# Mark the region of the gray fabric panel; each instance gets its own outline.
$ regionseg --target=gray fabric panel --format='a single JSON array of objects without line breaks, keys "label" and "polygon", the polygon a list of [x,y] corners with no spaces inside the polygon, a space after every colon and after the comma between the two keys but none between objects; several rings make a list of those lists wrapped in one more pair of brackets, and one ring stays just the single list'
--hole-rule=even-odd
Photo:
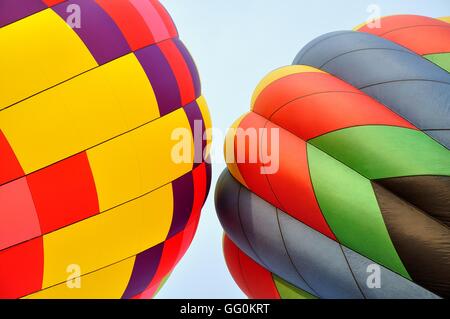
[{"label": "gray fabric panel", "polygon": [[249,243],[242,229],[239,217],[238,205],[240,188],[242,187],[236,181],[226,168],[222,173],[218,180],[215,192],[215,205],[218,216],[222,226],[230,239],[251,258],[264,266],[249,244]]},{"label": "gray fabric panel", "polygon": [[[314,58],[318,59],[313,61],[320,65],[324,63],[320,61],[326,61],[329,59],[325,52],[327,50],[321,50],[320,44],[326,40],[330,40],[335,37],[341,37],[346,35],[350,32],[346,31],[334,31],[320,36],[306,44],[297,55],[294,60],[293,64],[302,64],[296,62],[305,59],[306,60],[310,61]],[[308,53],[312,50],[324,52],[324,55],[318,56],[316,57]]]},{"label": "gray fabric panel", "polygon": [[443,145],[450,149],[450,129],[448,130],[444,130],[428,131],[424,132],[434,139],[439,142]]},{"label": "gray fabric panel", "polygon": [[402,51],[382,49],[366,49],[368,50],[356,51],[343,55],[337,57],[325,64],[321,69],[335,75],[358,88],[363,88],[371,85],[393,81],[406,80],[428,80],[445,82],[450,84],[450,74],[435,65],[429,61],[417,55]]},{"label": "gray fabric panel", "polygon": [[[438,298],[440,297],[395,273],[381,266],[381,288],[369,288],[366,282],[370,273],[367,272],[367,267],[375,263],[367,258],[347,248],[342,246],[277,209],[242,186],[225,170],[220,177],[217,185],[215,198],[218,215],[227,235],[248,255],[270,271],[303,290],[323,298],[363,298],[363,295],[368,298]],[[349,270],[348,265],[350,265],[352,275]]]},{"label": "gray fabric panel", "polygon": [[405,81],[401,82],[396,82],[380,84],[363,89],[363,91],[388,106],[393,105],[392,109],[397,113],[423,130],[434,129],[450,129],[450,84],[425,81]]},{"label": "gray fabric panel", "polygon": [[242,186],[240,197],[239,210],[244,231],[252,246],[265,265],[274,273],[303,290],[317,295],[297,272],[285,248],[278,223],[276,208]]},{"label": "gray fabric panel", "polygon": [[367,33],[348,31],[339,31],[326,34],[319,37],[307,44],[298,54],[294,60],[293,64],[306,64],[319,67],[338,56],[357,50],[363,50],[373,48],[382,48],[399,50],[405,52],[409,52],[409,50],[392,42],[388,41]]},{"label": "gray fabric panel", "polygon": [[440,297],[384,267],[378,265],[380,268],[380,288],[369,288],[367,281],[372,272],[368,271],[368,265],[377,265],[375,262],[351,250],[346,247],[342,246],[344,252],[361,289],[366,297],[372,299],[439,299]]},{"label": "gray fabric panel", "polygon": [[[294,64],[305,64],[320,68],[336,76],[362,90],[408,120],[422,130],[435,129],[450,129],[450,74],[441,68],[411,51],[388,40],[369,34],[358,32],[349,31],[321,37],[313,41],[302,50],[294,60]],[[435,134],[436,140],[450,149],[449,137]]]},{"label": "gray fabric panel", "polygon": [[343,298],[347,299],[364,298],[355,281],[342,250],[339,244],[313,229],[305,225],[284,212],[278,211],[280,224],[287,249],[294,263],[304,278],[312,287],[317,292],[321,298]]}]

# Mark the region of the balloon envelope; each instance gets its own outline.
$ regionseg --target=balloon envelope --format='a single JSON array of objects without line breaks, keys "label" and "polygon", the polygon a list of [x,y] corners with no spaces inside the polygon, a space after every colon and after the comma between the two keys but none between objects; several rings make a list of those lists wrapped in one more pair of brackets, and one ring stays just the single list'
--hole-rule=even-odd
[{"label": "balloon envelope", "polygon": [[[327,34],[306,45],[295,58],[293,65],[276,70],[263,79],[253,95],[251,110],[233,125],[249,136],[252,131],[259,131],[252,144],[241,137],[238,130],[232,132],[229,138],[235,143],[225,151],[236,155],[220,178],[216,190],[216,209],[225,231],[224,248],[228,266],[237,283],[249,297],[260,298],[435,298],[450,296],[450,106],[450,26],[446,20],[418,16],[404,15],[381,18],[381,28],[372,28],[368,25],[360,26],[357,31],[346,31]],[[269,163],[263,155],[251,160],[252,154],[271,154]]]},{"label": "balloon envelope", "polygon": [[19,1],[6,0],[0,2],[0,62],[2,91],[0,95],[0,298],[147,298],[153,296],[188,248],[197,227],[200,211],[208,192],[210,171],[209,164],[204,162],[194,163],[194,152],[186,162],[178,164],[172,159],[173,129],[185,129],[189,134],[188,144],[193,145],[194,122],[201,123],[203,131],[211,125],[205,100],[201,95],[199,78],[194,62],[183,44],[169,15],[158,1],[31,0]]}]

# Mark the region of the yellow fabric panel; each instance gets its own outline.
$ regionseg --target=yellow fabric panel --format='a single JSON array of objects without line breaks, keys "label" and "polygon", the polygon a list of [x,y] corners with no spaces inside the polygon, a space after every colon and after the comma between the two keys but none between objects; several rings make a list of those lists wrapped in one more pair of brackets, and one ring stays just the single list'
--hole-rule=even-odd
[{"label": "yellow fabric panel", "polygon": [[242,121],[249,113],[246,113],[236,120],[230,128],[227,134],[225,139],[224,150],[224,154],[228,169],[234,178],[240,182],[243,186],[248,187],[239,170],[238,166],[236,162],[235,145],[235,141],[236,131]]},{"label": "yellow fabric panel", "polygon": [[258,85],[253,94],[251,104],[251,109],[253,109],[256,100],[263,90],[270,84],[275,81],[287,76],[294,74],[301,73],[310,72],[327,73],[325,72],[310,66],[302,65],[291,65],[289,66],[282,67],[273,71],[266,76]]},{"label": "yellow fabric panel", "polygon": [[[189,122],[184,110],[181,108],[169,114],[137,129],[89,150],[87,152],[97,191],[101,211],[108,209],[129,200],[137,197],[172,181],[192,170],[193,164],[193,151],[189,163],[176,164],[171,157],[171,150],[177,142],[171,139],[172,133],[175,129],[184,128],[191,131]],[[191,144],[193,149],[193,137],[190,133]]]},{"label": "yellow fabric panel", "polygon": [[136,133],[131,132],[92,149],[86,152],[87,154],[96,187],[100,212],[137,197],[145,192],[142,187],[141,180],[140,167],[138,157],[138,143]]},{"label": "yellow fabric panel", "polygon": [[357,31],[361,29],[362,28],[367,25],[367,22],[364,22],[356,26],[351,30],[356,31]]},{"label": "yellow fabric panel", "polygon": [[358,31],[364,27],[369,23],[374,22],[375,19],[377,19],[381,20],[387,17],[390,17],[390,15],[386,15],[388,16],[383,16],[375,17],[372,19],[371,19],[368,21],[363,22],[356,26],[351,30],[355,31]]},{"label": "yellow fabric panel", "polygon": [[209,112],[207,103],[204,97],[202,96],[197,99],[197,103],[201,112],[203,118],[206,131],[206,139],[207,141],[205,153],[206,157],[210,154],[210,150],[212,141],[212,131],[211,133],[212,124],[211,117]]},{"label": "yellow fabric panel", "polygon": [[132,274],[135,260],[135,256],[112,265],[79,277],[80,283],[80,288],[69,288],[70,286],[65,282],[40,291],[25,297],[24,299],[117,299],[121,298],[128,284]]},{"label": "yellow fabric panel", "polygon": [[158,103],[155,94],[148,78],[140,63],[134,54],[130,54],[108,63],[103,69],[102,76],[109,82],[111,95],[114,95],[115,99],[120,107],[128,128],[132,128],[160,117]]},{"label": "yellow fabric panel", "polygon": [[74,31],[51,9],[47,9],[0,29],[0,41],[1,45],[0,60],[0,85],[1,89],[0,100],[0,110],[8,106],[90,69],[98,65],[86,46]]},{"label": "yellow fabric panel", "polygon": [[[364,22],[360,24],[353,28],[353,31],[357,31],[364,27],[369,23],[366,22]],[[450,23],[450,17],[440,17],[442,18],[438,18],[436,19],[441,20],[445,22]],[[379,18],[382,19],[386,17],[389,17],[387,16],[383,16]]]},{"label": "yellow fabric panel", "polygon": [[90,71],[0,112],[0,127],[10,142],[19,161],[26,173],[32,172],[98,144],[159,117],[159,110],[153,90],[143,70],[134,54],[130,54],[112,62]]},{"label": "yellow fabric panel", "polygon": [[67,266],[74,264],[79,265],[83,273],[88,273],[135,255],[164,241],[166,238],[171,225],[173,212],[173,200],[172,185],[168,184],[144,196],[108,211],[45,235],[43,239],[44,245],[44,264],[43,287],[44,288],[67,281]]}]

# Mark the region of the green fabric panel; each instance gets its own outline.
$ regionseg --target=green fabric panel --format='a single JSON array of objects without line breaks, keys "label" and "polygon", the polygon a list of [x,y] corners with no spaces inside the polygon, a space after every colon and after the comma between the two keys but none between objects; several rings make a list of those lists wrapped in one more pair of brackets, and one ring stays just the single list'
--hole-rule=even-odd
[{"label": "green fabric panel", "polygon": [[169,278],[171,274],[170,272],[169,274],[164,277],[160,284],[158,288],[152,297],[152,298],[156,298],[155,297],[160,291],[163,287]]},{"label": "green fabric panel", "polygon": [[302,290],[296,287],[285,281],[279,277],[273,274],[273,279],[275,283],[277,289],[280,295],[281,299],[317,299],[317,297],[308,293],[308,292]]},{"label": "green fabric panel", "polygon": [[397,253],[387,230],[370,181],[356,172],[315,147],[308,144],[308,158],[312,183],[321,210],[326,220],[340,243],[409,279],[411,279]]},{"label": "green fabric panel", "polygon": [[308,142],[370,179],[377,179],[393,177],[423,175],[450,175],[450,151],[422,132],[415,130],[392,126],[359,126],[339,130],[320,136]]},{"label": "green fabric panel", "polygon": [[447,71],[450,72],[450,53],[440,53],[438,54],[434,54],[424,55],[424,59],[425,58],[432,62],[436,64]]}]

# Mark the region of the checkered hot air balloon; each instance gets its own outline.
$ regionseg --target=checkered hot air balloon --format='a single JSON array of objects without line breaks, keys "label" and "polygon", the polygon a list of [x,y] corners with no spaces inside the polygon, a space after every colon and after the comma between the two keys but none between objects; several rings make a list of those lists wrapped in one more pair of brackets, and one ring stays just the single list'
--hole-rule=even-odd
[{"label": "checkered hot air balloon", "polygon": [[[241,289],[251,298],[429,298],[450,297],[450,32],[449,19],[434,19],[420,16],[403,15],[381,18],[381,28],[374,29],[364,24],[355,31],[329,33],[311,42],[296,57],[293,65],[276,70],[264,79],[256,90],[250,111],[234,125],[242,129],[269,129],[257,140],[257,152],[270,145],[270,129],[278,129],[279,168],[275,173],[264,174],[267,164],[260,158],[255,162],[235,160],[221,176],[216,189],[216,205],[219,218],[225,230],[224,250],[229,269]],[[247,159],[253,150],[249,143],[239,143],[237,134],[230,137],[234,143],[229,151],[237,157],[241,151]]]},{"label": "checkered hot air balloon", "polygon": [[193,160],[197,147],[191,156],[192,161],[179,163],[171,158],[173,129],[185,129],[193,137],[195,122],[204,130],[211,125],[205,101],[201,95],[199,78],[194,62],[179,37],[171,18],[157,0],[75,0],[71,1],[41,0],[0,0],[0,298],[145,298],[152,297],[187,249],[196,230],[201,208],[208,192],[210,171],[207,163]]}]

